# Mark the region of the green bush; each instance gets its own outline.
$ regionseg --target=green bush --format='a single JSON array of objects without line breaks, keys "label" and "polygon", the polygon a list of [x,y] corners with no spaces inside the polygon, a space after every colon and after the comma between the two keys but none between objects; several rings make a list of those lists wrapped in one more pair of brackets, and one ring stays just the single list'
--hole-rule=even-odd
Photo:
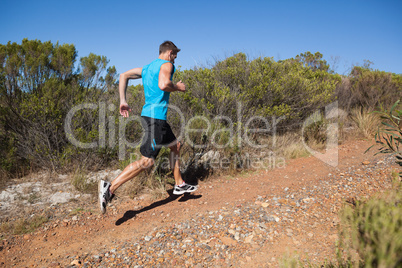
[{"label": "green bush", "polygon": [[302,261],[299,256],[286,254],[281,260],[281,267],[309,267],[340,268],[361,267],[396,268],[402,266],[402,186],[401,182],[397,181],[392,190],[387,191],[377,196],[373,196],[367,200],[363,201],[358,201],[354,204],[348,204],[340,211],[339,240],[337,246],[337,255],[324,263],[319,264],[313,263],[309,260]]},{"label": "green bush", "polygon": [[[119,124],[122,120],[118,112],[117,74],[114,66],[108,67],[108,58],[91,53],[87,56],[79,58],[75,45],[63,44],[24,39],[20,44],[14,43],[0,44],[0,174],[17,175],[27,170],[41,169],[70,171],[81,165],[95,170],[109,165],[116,159],[119,152]],[[276,134],[299,130],[304,120],[319,109],[336,100],[346,107],[388,105],[390,97],[400,96],[402,85],[402,76],[373,70],[357,66],[347,78],[332,73],[322,54],[305,52],[292,59],[277,62],[268,57],[250,60],[243,52],[216,62],[208,68],[197,68],[175,72],[174,81],[182,80],[188,86],[184,94],[175,93],[171,95],[171,103],[181,110],[186,123],[196,116],[204,116],[211,124],[209,131],[189,133],[191,141],[203,148],[184,146],[183,155],[189,157],[188,163],[196,164],[195,158],[212,149],[217,150],[225,156],[253,149],[246,148],[239,138],[248,135],[254,144],[261,144]],[[70,142],[65,132],[65,119],[72,108],[87,103],[97,105],[94,109],[77,110],[73,118],[71,127],[75,138],[83,143],[98,142],[97,148],[78,148]],[[134,115],[140,115],[144,97],[142,85],[128,87],[127,96]],[[271,133],[250,133],[250,129],[266,128],[264,120],[255,120],[246,127],[246,121],[254,116],[265,118],[272,124],[274,117],[279,122]],[[136,122],[129,122],[126,127],[125,138],[129,141],[140,141],[142,132],[141,128]],[[179,133],[181,117],[174,109],[170,109],[168,119],[175,133]],[[324,140],[323,130],[326,124],[317,123],[309,130],[316,140]],[[203,121],[193,122],[192,129],[204,129]],[[103,109],[104,113],[101,117],[99,112]]]},{"label": "green bush", "polygon": [[394,100],[399,98],[402,93],[402,75],[394,74],[383,71],[375,70],[365,67],[355,66],[348,77],[342,77],[342,83],[337,84],[336,95],[338,99],[340,107],[348,111],[352,110],[355,108],[371,110],[374,110],[381,106],[388,108],[392,105]]},{"label": "green bush", "polygon": [[[346,254],[347,259],[347,263],[354,267],[400,267],[402,263],[402,199],[401,185],[394,190],[384,194],[379,198],[374,196],[365,202],[357,202],[356,207],[346,206],[341,213],[342,228],[340,235],[341,247]],[[340,263],[345,263],[345,259],[340,258]],[[353,253],[357,253],[357,257]]]},{"label": "green bush", "polygon": [[[341,217],[342,227],[340,235],[340,245],[346,255],[347,261],[347,266],[366,267],[402,267],[402,261],[402,184],[399,179],[394,182],[394,189],[385,193],[380,196],[376,196],[371,198],[365,202],[359,202],[353,207],[348,206],[343,209],[341,213]],[[402,153],[399,148],[402,138],[402,129],[401,127],[402,111],[396,109],[399,103],[399,100],[393,104],[389,111],[385,110],[377,111],[383,121],[381,123],[386,128],[378,128],[378,132],[375,136],[376,143],[380,145],[379,151],[375,154],[391,154],[396,156],[397,163],[402,166]],[[345,264],[344,260],[340,254],[338,262]],[[374,146],[371,146],[366,152],[370,150]]]},{"label": "green bush", "polygon": [[[212,150],[219,151],[221,157],[230,157],[235,154],[251,152],[258,154],[262,152],[245,144],[244,140],[246,135],[252,143],[258,145],[265,144],[275,135],[289,131],[300,129],[303,121],[315,111],[336,100],[334,93],[337,85],[341,79],[340,76],[328,73],[325,61],[321,61],[322,54],[301,54],[299,58],[277,62],[270,58],[258,58],[250,61],[244,53],[239,53],[223,60],[217,61],[209,68],[199,68],[175,72],[174,81],[182,80],[187,85],[187,91],[183,94],[171,94],[171,103],[180,109],[184,115],[186,123],[193,120],[186,126],[193,130],[201,130],[190,132],[186,129],[186,134],[190,141],[184,149],[183,154],[187,161],[197,166],[197,159],[204,154]],[[311,131],[317,133],[317,138],[324,140],[322,125]],[[174,112],[169,115],[168,121],[173,122],[180,122],[178,115]],[[266,132],[250,132],[251,128],[267,130]],[[179,133],[178,124],[172,124],[175,132]],[[247,121],[252,118],[256,118],[247,125]],[[204,117],[194,120],[194,116]],[[277,148],[267,148],[272,151]]]},{"label": "green bush", "polygon": [[226,116],[234,122],[238,121],[237,114],[240,102],[242,106],[242,117],[247,119],[253,116],[275,117],[286,116],[280,125],[289,127],[289,125],[304,119],[317,109],[335,100],[334,93],[336,86],[340,82],[340,77],[319,69],[315,70],[304,66],[297,61],[291,60],[276,62],[271,58],[259,58],[249,61],[244,53],[239,53],[222,61],[217,61],[211,69],[205,68],[181,71],[175,75],[175,80],[181,80],[186,84],[188,89],[186,93],[172,96],[172,103],[179,107],[187,115],[202,115],[212,118],[219,116]]}]

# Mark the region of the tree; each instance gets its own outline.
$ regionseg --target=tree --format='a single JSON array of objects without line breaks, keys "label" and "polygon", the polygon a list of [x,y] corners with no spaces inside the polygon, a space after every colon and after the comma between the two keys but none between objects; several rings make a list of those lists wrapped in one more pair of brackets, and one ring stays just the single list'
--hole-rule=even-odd
[{"label": "tree", "polygon": [[80,60],[80,65],[82,69],[81,77],[82,79],[82,83],[84,87],[88,88],[92,87],[96,89],[101,87],[103,83],[102,77],[102,73],[105,71],[107,66],[109,62],[105,56],[96,55],[91,53],[86,57],[82,57]]},{"label": "tree", "polygon": [[[116,70],[114,66],[108,67],[108,59],[104,56],[99,56],[92,53],[88,56],[80,59],[81,69],[76,69],[74,65],[77,59],[77,52],[73,44],[63,44],[24,39],[21,44],[9,42],[5,45],[0,44],[0,152],[1,159],[0,167],[11,172],[14,167],[28,165],[53,170],[62,166],[66,159],[75,150],[70,148],[63,126],[66,115],[73,106],[85,102],[97,103],[106,97],[102,93],[116,87]],[[77,114],[75,120],[81,124],[79,130],[82,140],[92,140],[98,131],[98,120],[97,111],[87,111]],[[74,158],[80,159],[77,153]]]},{"label": "tree", "polygon": [[319,52],[317,52],[314,54],[308,51],[309,52],[302,53],[295,57],[295,60],[303,64],[303,66],[311,68],[314,71],[319,70],[328,72],[329,66],[327,63],[327,61],[322,59],[323,55]]}]

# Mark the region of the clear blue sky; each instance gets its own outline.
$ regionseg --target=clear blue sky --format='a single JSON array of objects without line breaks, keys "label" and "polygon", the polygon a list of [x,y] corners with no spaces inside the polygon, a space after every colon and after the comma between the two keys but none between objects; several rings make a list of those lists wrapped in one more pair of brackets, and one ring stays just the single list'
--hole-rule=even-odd
[{"label": "clear blue sky", "polygon": [[183,69],[190,69],[196,66],[204,66],[239,52],[244,52],[252,59],[260,56],[271,57],[277,60],[290,58],[307,51],[314,52],[319,51],[330,64],[334,63],[333,58],[339,58],[335,71],[347,75],[352,65],[363,64],[365,59],[372,61],[374,69],[398,73],[402,73],[402,0],[316,1],[303,0],[287,1],[236,1],[212,1],[208,0],[200,1],[85,1],[28,1],[2,0],[2,10],[0,18],[0,43],[5,45],[8,41],[20,43],[23,38],[74,44],[80,57],[87,56],[90,52],[107,57],[120,73],[132,68],[145,65],[158,56],[158,47],[161,42],[171,39],[181,50],[175,64]]}]

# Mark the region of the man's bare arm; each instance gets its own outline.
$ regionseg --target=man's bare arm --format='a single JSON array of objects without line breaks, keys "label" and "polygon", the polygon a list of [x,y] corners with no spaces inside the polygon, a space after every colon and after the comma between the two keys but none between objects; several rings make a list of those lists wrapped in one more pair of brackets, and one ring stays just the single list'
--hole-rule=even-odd
[{"label": "man's bare arm", "polygon": [[181,81],[180,81],[175,85],[170,79],[171,75],[173,71],[173,64],[169,63],[163,63],[161,67],[159,75],[159,80],[158,85],[161,90],[168,92],[180,91],[183,92],[186,90],[185,84]]},{"label": "man's bare arm", "polygon": [[128,81],[128,80],[133,79],[137,79],[141,78],[142,70],[142,68],[135,68],[120,74],[119,86],[120,102],[124,101],[125,103],[126,99],[126,92]]},{"label": "man's bare arm", "polygon": [[142,70],[142,68],[135,68],[121,74],[120,75],[119,85],[120,105],[120,114],[124,117],[128,117],[128,112],[132,110],[131,109],[128,105],[126,99],[126,93],[128,82],[128,80],[133,79],[137,79],[141,78]]}]

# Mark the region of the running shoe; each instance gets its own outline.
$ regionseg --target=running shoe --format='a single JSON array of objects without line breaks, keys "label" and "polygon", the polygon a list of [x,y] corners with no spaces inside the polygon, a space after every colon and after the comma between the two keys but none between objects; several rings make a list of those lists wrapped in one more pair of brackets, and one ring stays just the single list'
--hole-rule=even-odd
[{"label": "running shoe", "polygon": [[183,184],[179,186],[180,185],[175,185],[174,187],[173,194],[178,195],[180,195],[186,193],[190,193],[196,191],[198,189],[198,185],[191,185],[184,183]]},{"label": "running shoe", "polygon": [[99,201],[100,209],[103,214],[106,212],[106,207],[109,202],[113,199],[114,196],[115,195],[110,192],[110,188],[111,184],[110,183],[103,180],[100,180],[98,186]]}]

